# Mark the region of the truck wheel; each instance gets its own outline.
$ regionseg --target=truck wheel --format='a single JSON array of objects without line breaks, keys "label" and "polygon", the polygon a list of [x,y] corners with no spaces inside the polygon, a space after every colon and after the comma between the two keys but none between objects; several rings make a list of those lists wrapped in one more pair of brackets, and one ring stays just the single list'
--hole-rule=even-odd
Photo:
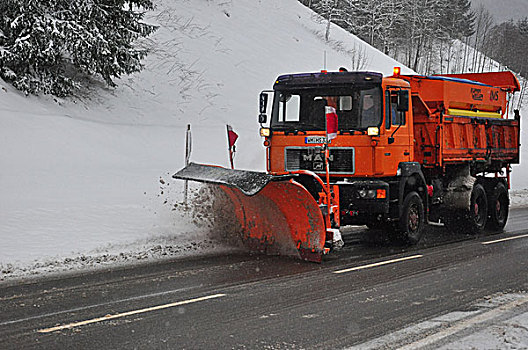
[{"label": "truck wheel", "polygon": [[405,241],[410,244],[417,244],[423,235],[424,225],[424,206],[421,197],[414,191],[407,194],[404,200],[402,214],[399,221],[400,234]]},{"label": "truck wheel", "polygon": [[488,203],[486,193],[484,187],[480,184],[475,184],[472,191],[469,212],[465,216],[469,231],[476,234],[481,233],[484,229],[486,225],[488,213]]},{"label": "truck wheel", "polygon": [[502,182],[499,182],[494,188],[489,195],[488,210],[488,216],[487,229],[494,231],[501,231],[506,224],[509,212],[509,203],[508,192],[505,186]]}]

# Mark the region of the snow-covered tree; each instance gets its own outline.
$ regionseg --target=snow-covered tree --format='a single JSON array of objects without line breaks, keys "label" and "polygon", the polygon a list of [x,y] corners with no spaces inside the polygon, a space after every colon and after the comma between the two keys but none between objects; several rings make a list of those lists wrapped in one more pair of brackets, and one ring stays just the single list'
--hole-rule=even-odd
[{"label": "snow-covered tree", "polygon": [[350,23],[347,22],[348,16],[348,10],[349,0],[309,0],[307,5],[320,15],[324,20],[326,24],[325,35],[325,40],[328,41],[329,40],[331,23],[335,23],[345,29],[350,30]]},{"label": "snow-covered tree", "polygon": [[74,76],[79,73],[100,76],[110,87],[115,85],[113,79],[121,75],[138,71],[142,68],[141,59],[146,55],[146,51],[134,47],[134,41],[153,32],[157,28],[142,21],[144,11],[154,8],[151,0],[2,0],[0,5],[0,77],[26,93],[48,93],[65,97],[77,85]]},{"label": "snow-covered tree", "polygon": [[473,54],[471,67],[469,67],[472,72],[482,72],[484,68],[484,61],[486,57],[483,53],[487,50],[488,39],[490,32],[494,24],[493,16],[489,12],[482,4],[477,9],[475,13],[476,14],[475,21],[475,32],[473,36],[473,41],[470,45],[475,49]]},{"label": "snow-covered tree", "polygon": [[351,23],[351,31],[371,45],[376,47],[387,54],[388,54],[394,46],[395,39],[394,30],[396,23],[402,19],[403,3],[399,0],[388,0],[384,1],[374,0],[350,0],[349,22]]},{"label": "snow-covered tree", "polygon": [[323,0],[300,0],[323,17],[328,19],[327,23],[333,22],[355,34],[368,43],[418,71],[428,72],[439,62],[441,68],[444,57],[444,50],[450,52],[453,40],[467,38],[472,35],[475,19],[470,6],[470,0]]}]

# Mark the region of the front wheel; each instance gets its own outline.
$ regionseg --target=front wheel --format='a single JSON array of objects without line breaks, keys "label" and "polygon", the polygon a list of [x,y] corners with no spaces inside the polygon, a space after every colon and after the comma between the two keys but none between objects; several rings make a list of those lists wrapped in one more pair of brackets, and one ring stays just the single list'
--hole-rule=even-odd
[{"label": "front wheel", "polygon": [[425,222],[424,217],[424,206],[421,197],[414,191],[407,194],[403,203],[402,214],[399,221],[399,227],[402,238],[409,244],[417,244],[420,240],[424,231]]}]

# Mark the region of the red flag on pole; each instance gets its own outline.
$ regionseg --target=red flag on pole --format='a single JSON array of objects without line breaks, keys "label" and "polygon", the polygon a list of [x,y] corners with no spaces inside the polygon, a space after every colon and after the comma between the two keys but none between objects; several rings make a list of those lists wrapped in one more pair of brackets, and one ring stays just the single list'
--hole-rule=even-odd
[{"label": "red flag on pole", "polygon": [[231,168],[234,169],[234,163],[233,161],[235,151],[236,153],[235,142],[236,142],[238,138],[238,134],[237,133],[233,131],[232,127],[230,125],[226,125],[228,142],[228,147],[230,162]]},{"label": "red flag on pole", "polygon": [[325,107],[326,119],[326,133],[327,131],[328,140],[331,140],[337,137],[338,127],[338,117],[335,108],[331,106],[327,106]]},{"label": "red flag on pole", "polygon": [[232,127],[229,125],[227,125],[227,129],[229,146],[230,148],[234,147],[235,143],[238,138],[238,134],[237,133],[233,131]]}]

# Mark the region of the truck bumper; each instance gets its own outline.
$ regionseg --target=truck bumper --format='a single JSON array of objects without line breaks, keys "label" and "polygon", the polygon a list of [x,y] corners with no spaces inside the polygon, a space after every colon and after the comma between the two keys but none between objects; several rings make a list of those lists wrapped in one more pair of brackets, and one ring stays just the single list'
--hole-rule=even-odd
[{"label": "truck bumper", "polygon": [[339,189],[339,197],[341,220],[341,225],[361,224],[365,224],[372,220],[372,218],[380,215],[387,215],[389,212],[389,200],[390,196],[388,183],[383,181],[375,180],[362,180],[360,181],[342,182],[338,183]]}]

